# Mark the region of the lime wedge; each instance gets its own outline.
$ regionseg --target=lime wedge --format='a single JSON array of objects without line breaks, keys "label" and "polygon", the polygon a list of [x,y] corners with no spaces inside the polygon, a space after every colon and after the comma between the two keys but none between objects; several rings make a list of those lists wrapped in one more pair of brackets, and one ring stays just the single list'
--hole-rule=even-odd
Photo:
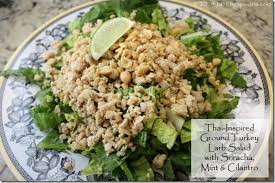
[{"label": "lime wedge", "polygon": [[96,60],[98,60],[114,43],[128,31],[129,31],[132,26],[134,25],[134,22],[126,18],[120,17],[119,18],[115,18],[107,21],[100,26],[93,36],[91,42],[91,51],[92,57]]}]

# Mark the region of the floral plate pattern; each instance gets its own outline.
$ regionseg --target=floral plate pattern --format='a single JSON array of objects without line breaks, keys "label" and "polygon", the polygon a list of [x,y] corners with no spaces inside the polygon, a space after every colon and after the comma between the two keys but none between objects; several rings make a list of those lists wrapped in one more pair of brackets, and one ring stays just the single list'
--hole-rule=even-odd
[{"label": "floral plate pattern", "polygon": [[[37,90],[35,86],[30,85],[22,80],[15,80],[15,78],[4,79],[1,86],[0,105],[1,110],[0,117],[0,133],[2,144],[1,150],[8,158],[8,166],[13,167],[14,173],[18,179],[32,181],[40,180],[47,181],[82,181],[105,180],[110,180],[109,177],[85,177],[81,175],[81,169],[87,165],[88,161],[86,157],[71,152],[63,153],[52,151],[46,151],[38,149],[37,145],[44,135],[35,126],[32,119],[30,111],[32,106],[36,103],[34,96]],[[232,115],[237,118],[264,118],[270,114],[271,96],[270,80],[257,55],[247,42],[237,33],[230,27],[211,14],[196,8],[190,5],[172,1],[161,1],[160,3],[166,14],[173,21],[180,20],[190,16],[196,21],[195,26],[197,30],[204,28],[211,27],[214,33],[221,35],[223,49],[226,57],[236,62],[239,67],[239,72],[246,80],[248,85],[246,89],[238,89],[231,86],[228,87],[228,92],[240,96],[240,102],[239,107],[235,110]],[[26,43],[21,46],[10,61],[10,68],[27,67],[43,67],[44,60],[41,58],[41,54],[45,51],[50,49],[50,43],[54,40],[62,40],[68,33],[68,23],[89,10],[96,1],[76,8],[67,12],[44,26],[31,37]],[[64,169],[63,166],[66,161],[72,162],[74,168],[70,171]]]}]

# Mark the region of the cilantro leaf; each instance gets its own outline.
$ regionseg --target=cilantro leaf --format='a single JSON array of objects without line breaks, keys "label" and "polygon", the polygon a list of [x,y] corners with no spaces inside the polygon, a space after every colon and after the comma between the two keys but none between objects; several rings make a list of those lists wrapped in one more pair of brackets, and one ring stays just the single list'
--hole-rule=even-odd
[{"label": "cilantro leaf", "polygon": [[247,84],[245,79],[244,81],[244,79],[239,73],[235,73],[231,80],[231,84],[236,87],[242,88],[246,88]]},{"label": "cilantro leaf", "polygon": [[197,85],[203,86],[203,85],[207,84],[208,81],[208,77],[206,73],[195,73],[197,72],[193,69],[195,68],[190,68],[186,69],[184,74],[183,77],[185,79],[186,79],[191,82],[192,88],[194,90],[198,89],[197,88]]}]

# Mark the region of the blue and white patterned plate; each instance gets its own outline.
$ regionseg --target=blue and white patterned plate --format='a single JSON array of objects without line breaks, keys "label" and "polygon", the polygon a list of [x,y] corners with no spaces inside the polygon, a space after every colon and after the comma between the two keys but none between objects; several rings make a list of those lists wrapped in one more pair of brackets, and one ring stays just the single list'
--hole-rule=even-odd
[{"label": "blue and white patterned plate", "polygon": [[[87,165],[88,159],[78,154],[70,153],[62,153],[51,151],[45,151],[37,149],[37,145],[44,135],[34,125],[30,112],[31,107],[35,104],[34,95],[38,88],[27,84],[23,81],[18,81],[13,78],[5,79],[1,78],[1,90],[0,101],[1,113],[0,134],[1,138],[0,149],[8,165],[19,180],[23,180],[34,181],[38,180],[51,181],[80,181],[95,180],[94,177],[85,177],[80,175],[80,170]],[[196,28],[199,29],[211,26],[214,31],[221,35],[225,56],[236,62],[239,67],[239,73],[247,80],[248,86],[246,89],[239,89],[228,86],[228,91],[241,97],[240,103],[233,115],[237,118],[267,118],[271,116],[272,96],[272,87],[269,77],[261,59],[244,37],[239,34],[236,30],[224,22],[223,20],[212,14],[192,5],[177,1],[161,1],[161,5],[164,9],[166,13],[173,21],[183,19],[189,16],[193,16],[196,21]],[[48,50],[52,41],[63,39],[68,33],[68,23],[89,10],[93,5],[100,1],[92,1],[92,2],[75,8],[55,18],[44,25],[27,39],[18,49],[9,62],[6,68],[31,67],[41,67],[45,61],[40,56],[44,51]],[[74,166],[72,171],[65,170],[63,166],[66,161],[72,162]],[[108,177],[101,177],[101,180],[108,180]],[[273,121],[270,119],[270,126]]]}]

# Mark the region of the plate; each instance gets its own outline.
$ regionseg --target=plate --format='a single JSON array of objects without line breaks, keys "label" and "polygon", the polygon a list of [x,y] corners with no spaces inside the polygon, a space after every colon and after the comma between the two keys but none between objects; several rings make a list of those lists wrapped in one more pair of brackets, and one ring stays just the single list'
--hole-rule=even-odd
[{"label": "plate", "polygon": [[[34,95],[37,90],[36,87],[26,84],[23,80],[19,81],[12,78],[5,79],[1,78],[0,112],[0,134],[1,138],[0,149],[7,164],[18,180],[36,181],[40,180],[47,181],[78,181],[109,180],[109,177],[96,177],[91,176],[85,177],[80,174],[80,170],[87,165],[88,159],[78,154],[39,150],[37,145],[44,135],[35,126],[32,120],[30,109],[35,103]],[[235,29],[220,18],[213,14],[193,5],[184,2],[183,1],[161,1],[160,4],[164,9],[167,16],[171,17],[172,21],[181,20],[191,15],[196,21],[196,25],[199,29],[211,26],[214,32],[220,34],[225,56],[238,64],[240,74],[246,79],[248,87],[245,89],[239,89],[228,86],[227,91],[233,94],[240,96],[240,103],[237,109],[232,114],[236,118],[269,118],[268,124],[270,130],[272,123],[272,88],[270,79],[262,61],[254,49],[244,37]],[[50,43],[54,40],[62,40],[68,33],[68,23],[76,18],[81,16],[93,6],[100,1],[93,1],[91,2],[74,8],[64,13],[49,21],[36,31],[21,45],[10,59],[6,68],[31,67],[41,67],[45,61],[41,57],[42,53],[50,48]],[[66,161],[72,162],[75,168],[71,171],[64,170],[63,166]],[[247,172],[240,172],[243,174],[238,176],[239,180],[247,176]],[[262,153],[257,152],[257,158]],[[265,136],[268,137],[269,133],[268,131]],[[267,137],[265,142],[262,146],[266,145]]]}]

